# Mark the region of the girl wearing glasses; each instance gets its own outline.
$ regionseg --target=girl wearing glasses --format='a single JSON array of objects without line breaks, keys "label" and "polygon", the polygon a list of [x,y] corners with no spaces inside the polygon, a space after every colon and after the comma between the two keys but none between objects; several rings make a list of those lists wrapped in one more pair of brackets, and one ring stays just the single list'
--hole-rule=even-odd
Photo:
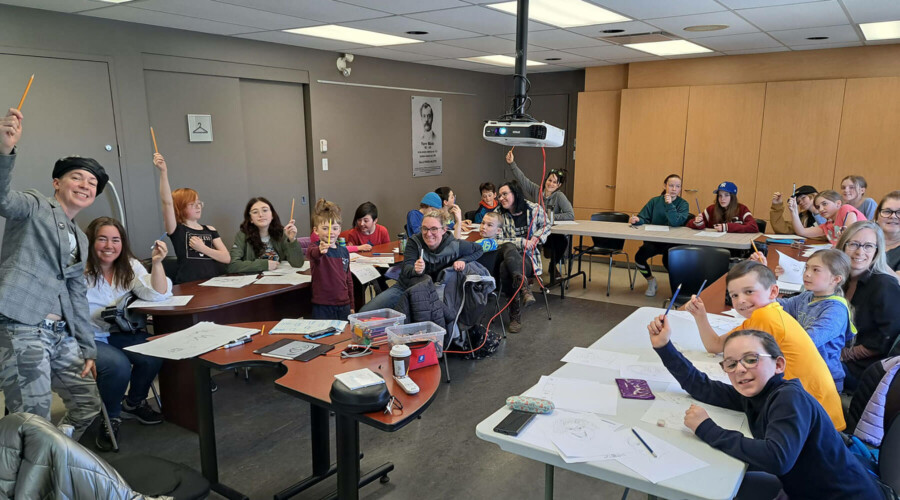
[{"label": "girl wearing glasses", "polygon": [[173,282],[177,284],[187,282],[207,279],[223,274],[231,259],[229,252],[214,227],[199,224],[204,203],[198,199],[198,192],[189,188],[182,188],[171,191],[167,174],[167,165],[163,156],[157,153],[153,157],[154,165],[160,170],[160,194],[165,229],[172,242],[177,259],[177,270]]},{"label": "girl wearing glasses", "polygon": [[784,376],[786,361],[778,344],[770,334],[757,330],[736,330],[725,339],[723,369],[728,375],[731,385],[711,380],[691,364],[670,342],[671,331],[666,317],[661,315],[648,326],[652,345],[667,369],[692,397],[703,403],[744,412],[753,438],[745,437],[741,432],[722,428],[713,421],[702,407],[693,404],[686,412],[684,423],[699,438],[711,446],[749,465],[750,470],[745,475],[735,498],[739,500],[784,498],[805,499],[890,498],[855,456],[851,454],[823,408],[804,388],[799,379],[786,380]]},{"label": "girl wearing glasses", "polygon": [[304,262],[303,252],[296,238],[297,230],[293,220],[283,227],[277,212],[270,202],[265,197],[254,197],[247,204],[244,211],[244,220],[234,239],[234,243],[230,251],[230,262],[227,267],[228,273],[257,273],[276,269],[280,262],[289,262],[292,267],[300,268]]},{"label": "girl wearing glasses", "polygon": [[[519,184],[527,198],[539,204],[543,201],[543,206],[546,213],[551,216],[554,221],[570,221],[575,219],[573,206],[561,189],[566,180],[566,174],[564,170],[550,170],[544,180],[542,193],[539,185],[531,181],[515,163],[512,149],[506,155],[507,169]],[[551,284],[555,282],[558,262],[563,258],[568,240],[564,235],[550,235],[547,238],[545,245],[545,256],[550,259]],[[538,199],[542,194],[543,200]]]},{"label": "girl wearing glasses", "polygon": [[900,190],[888,193],[882,200],[877,209],[877,221],[884,233],[885,241],[886,260],[888,267],[894,271],[900,279]]},{"label": "girl wearing glasses", "polygon": [[898,354],[895,343],[900,333],[900,310],[897,306],[897,299],[900,295],[900,285],[895,274],[887,265],[885,257],[885,238],[881,227],[873,221],[860,221],[847,228],[838,243],[837,248],[845,252],[851,259],[850,278],[844,288],[846,297],[854,308],[854,322],[858,331],[852,346],[844,348],[841,353],[841,358],[846,374],[844,386],[846,393],[855,389],[862,373],[867,367],[891,354]]}]

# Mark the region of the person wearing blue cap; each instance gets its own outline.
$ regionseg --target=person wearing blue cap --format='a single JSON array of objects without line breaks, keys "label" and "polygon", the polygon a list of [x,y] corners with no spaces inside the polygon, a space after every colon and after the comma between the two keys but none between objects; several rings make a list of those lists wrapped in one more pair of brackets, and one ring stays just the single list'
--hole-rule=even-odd
[{"label": "person wearing blue cap", "polygon": [[50,420],[51,414],[52,390],[59,394],[68,410],[60,424],[72,424],[75,429],[74,438],[78,439],[101,410],[96,378],[95,361],[97,354],[86,295],[87,290],[84,272],[90,249],[86,235],[73,220],[78,213],[92,204],[108,182],[108,177],[102,166],[93,159],[77,157],[63,158],[56,162],[52,173],[54,194],[48,197],[35,190],[21,192],[9,189],[17,155],[16,146],[22,134],[23,115],[18,109],[10,109],[7,115],[0,119],[0,215],[6,219],[0,260],[0,388],[4,395],[6,408],[11,412],[29,412]]},{"label": "person wearing blue cap", "polygon": [[409,237],[419,233],[424,216],[424,213],[432,209],[442,210],[443,205],[440,195],[434,192],[430,192],[425,194],[420,202],[420,207],[409,212],[407,216],[406,231]]},{"label": "person wearing blue cap", "polygon": [[737,193],[738,189],[735,183],[726,181],[719,184],[713,193],[717,195],[716,203],[708,207],[701,213],[687,223],[688,227],[701,230],[709,228],[721,232],[744,233],[755,233],[759,232],[756,221],[749,209],[738,201]]}]

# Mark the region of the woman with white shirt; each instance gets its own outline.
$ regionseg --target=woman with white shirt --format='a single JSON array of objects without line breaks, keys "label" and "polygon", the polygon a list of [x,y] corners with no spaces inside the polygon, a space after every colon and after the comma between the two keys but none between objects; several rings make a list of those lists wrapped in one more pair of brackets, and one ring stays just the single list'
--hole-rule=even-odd
[{"label": "woman with white shirt", "polygon": [[[147,271],[131,252],[126,233],[120,222],[110,217],[100,217],[91,222],[86,231],[90,248],[85,271],[88,288],[87,295],[97,351],[97,381],[101,397],[108,413],[112,429],[102,428],[95,443],[103,452],[113,448],[109,433],[117,436],[121,418],[136,419],[145,425],[162,423],[162,415],[150,407],[146,401],[153,380],[161,368],[162,359],[123,350],[129,346],[144,343],[149,335],[144,331],[124,333],[114,329],[110,332],[112,325],[100,317],[104,309],[115,306],[132,294],[141,300],[158,301],[172,296],[172,283],[165,275],[162,262],[167,253],[165,242],[157,241],[153,244],[151,273]],[[130,381],[130,392],[124,395]]]}]

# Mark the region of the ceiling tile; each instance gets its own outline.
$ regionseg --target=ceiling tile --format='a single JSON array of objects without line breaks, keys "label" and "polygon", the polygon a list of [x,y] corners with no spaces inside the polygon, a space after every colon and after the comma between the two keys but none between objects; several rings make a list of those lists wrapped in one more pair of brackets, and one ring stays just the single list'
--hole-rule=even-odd
[{"label": "ceiling tile", "polygon": [[424,61],[419,64],[421,64],[468,70],[485,73],[502,74],[512,74],[513,68],[508,68],[459,60],[457,59],[441,59],[439,60]]},{"label": "ceiling tile", "polygon": [[849,20],[836,0],[828,1],[739,10],[737,13],[763,30],[767,31],[786,30],[825,26],[834,26],[844,24],[849,24]]},{"label": "ceiling tile", "polygon": [[[490,8],[478,6],[460,8],[414,14],[410,14],[409,17],[468,31],[472,31],[480,34],[489,35],[512,33],[516,32],[516,20],[515,16]],[[529,21],[529,32],[552,29],[552,27],[533,21]]]},{"label": "ceiling tile", "polygon": [[225,4],[211,0],[192,0],[188,2],[181,0],[145,0],[132,4],[135,8],[172,14],[195,18],[254,27],[265,30],[284,29],[312,26],[320,23],[316,21],[289,16],[233,5]]},{"label": "ceiling tile", "polygon": [[564,52],[566,52],[590,58],[604,60],[609,60],[642,57],[648,56],[647,53],[639,51],[622,46],[610,45],[599,47],[568,49]]},{"label": "ceiling tile", "polygon": [[491,36],[449,40],[441,42],[446,45],[450,45],[488,53],[505,54],[515,52],[515,42],[510,40]]},{"label": "ceiling tile", "polygon": [[469,6],[469,3],[458,0],[338,0],[341,2],[358,6],[392,13],[393,14],[405,14]]},{"label": "ceiling tile", "polygon": [[742,9],[762,7],[784,5],[791,4],[804,3],[818,1],[824,1],[822,0],[717,0],[722,4],[731,9]]},{"label": "ceiling tile", "polygon": [[692,0],[688,1],[660,0],[590,0],[592,3],[635,19],[644,19],[677,16],[713,12],[727,10],[714,0]]},{"label": "ceiling tile", "polygon": [[621,58],[614,58],[605,60],[613,64],[625,64],[635,62],[643,62],[660,61],[665,60],[665,58],[658,56],[651,55],[644,53],[644,56]]},{"label": "ceiling tile", "polygon": [[[608,43],[587,36],[560,29],[554,29],[529,33],[528,40],[530,44],[551,49],[561,49],[590,47],[606,45]],[[500,35],[500,37],[515,40],[515,34]]]},{"label": "ceiling tile", "polygon": [[[597,61],[595,59],[566,52],[549,50],[551,51],[544,51],[528,52],[528,59],[536,61],[559,65],[567,65],[576,63]],[[546,61],[546,58],[557,58],[557,57],[561,59],[557,61]]]},{"label": "ceiling tile", "polygon": [[[800,29],[798,30],[774,31],[769,34],[786,45],[793,47],[797,45],[818,45],[853,42],[860,42],[860,37],[852,26],[848,25],[838,26]],[[827,40],[807,40],[808,37],[817,37],[819,36],[828,36]]]},{"label": "ceiling tile", "polygon": [[426,42],[418,44],[411,44],[392,46],[393,50],[399,50],[424,55],[431,56],[435,59],[442,58],[458,58],[479,56],[489,54],[486,52],[473,50],[465,48],[451,46],[435,42]]},{"label": "ceiling tile", "polygon": [[368,46],[353,43],[295,34],[278,31],[266,31],[236,35],[237,37],[310,48],[329,51],[351,51],[358,48],[368,48]]},{"label": "ceiling tile", "polygon": [[728,55],[741,55],[761,53],[780,52],[789,51],[788,47],[780,46],[778,47],[765,48],[753,49],[731,50],[724,51]]},{"label": "ceiling tile", "polygon": [[185,17],[176,15],[139,9],[123,5],[109,7],[87,11],[80,14],[81,15],[135,23],[145,24],[214,34],[229,35],[254,31],[258,28]]},{"label": "ceiling tile", "polygon": [[360,56],[412,62],[435,59],[435,57],[431,56],[406,52],[380,47],[372,47],[366,48],[354,49],[349,52],[355,55]]},{"label": "ceiling tile", "polygon": [[896,0],[843,0],[843,3],[849,12],[854,22],[859,23],[900,20],[900,3]]},{"label": "ceiling tile", "polygon": [[808,50],[819,50],[835,48],[854,47],[864,45],[860,42],[844,42],[842,43],[830,43],[807,45],[803,45],[791,46],[790,48],[795,51]]},{"label": "ceiling tile", "polygon": [[107,3],[99,3],[88,0],[2,0],[2,4],[38,9],[72,13],[81,11],[111,5]]},{"label": "ceiling tile", "polygon": [[698,41],[708,48],[720,51],[731,51],[753,49],[758,49],[778,47],[782,47],[781,43],[775,40],[770,36],[764,33],[751,33],[736,35],[704,38]]},{"label": "ceiling tile", "polygon": [[[571,28],[566,29],[569,31],[591,37],[634,34],[658,31],[658,28],[649,24],[638,21],[632,21],[630,22],[614,23]],[[608,30],[610,29],[620,29],[624,30],[622,33],[603,34],[603,30]]]},{"label": "ceiling tile", "polygon": [[248,7],[273,13],[286,15],[328,23],[335,23],[352,21],[389,16],[389,13],[337,2],[332,0],[304,0],[300,1],[292,0],[213,0],[217,2]]},{"label": "ceiling tile", "polygon": [[[691,39],[715,36],[732,35],[750,33],[759,33],[758,29],[734,13],[727,11],[712,13],[645,20],[646,22],[685,39]],[[682,28],[699,25],[728,25],[726,29],[715,31],[696,32],[686,31]]]},{"label": "ceiling tile", "polygon": [[[388,17],[347,23],[341,23],[342,26],[373,31],[421,40],[430,41],[475,37],[479,33],[461,30],[403,16],[392,16]],[[408,35],[406,31],[427,31],[428,35]]]}]

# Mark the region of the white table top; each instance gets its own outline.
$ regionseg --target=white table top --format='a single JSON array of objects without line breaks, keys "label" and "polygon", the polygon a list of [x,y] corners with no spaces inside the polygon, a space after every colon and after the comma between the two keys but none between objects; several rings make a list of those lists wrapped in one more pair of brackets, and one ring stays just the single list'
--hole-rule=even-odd
[{"label": "white table top", "polygon": [[[558,467],[665,498],[717,500],[734,498],[747,467],[744,463],[711,447],[695,436],[678,429],[662,428],[640,421],[643,415],[653,402],[619,398],[616,416],[610,418],[626,426],[638,428],[643,432],[652,434],[711,465],[655,484],[615,460],[571,464],[564,462],[556,450],[549,450],[525,442],[514,437],[497,433],[492,430],[510,412],[505,406],[478,424],[475,433],[481,439],[497,444],[505,451]],[[664,309],[644,307],[637,310],[589,347],[641,356],[639,362],[661,362],[652,348],[646,328],[652,318],[664,312]],[[619,376],[619,370],[603,369],[571,363],[567,363],[551,375],[559,377],[589,379],[602,383],[615,384],[614,379]],[[673,329],[672,340],[681,351],[704,351],[696,326],[692,320],[670,317]],[[669,383],[649,381],[653,391],[663,391]]]},{"label": "white table top", "polygon": [[696,230],[686,227],[669,227],[667,231],[657,231],[647,230],[647,225],[632,227],[626,223],[607,222],[583,220],[577,220],[574,225],[570,223],[554,225],[551,230],[552,234],[604,237],[610,238],[690,245],[709,246],[733,249],[749,249],[752,241],[759,237],[762,233],[725,233],[717,237],[702,236],[700,233],[720,234],[713,231],[704,231]]}]

